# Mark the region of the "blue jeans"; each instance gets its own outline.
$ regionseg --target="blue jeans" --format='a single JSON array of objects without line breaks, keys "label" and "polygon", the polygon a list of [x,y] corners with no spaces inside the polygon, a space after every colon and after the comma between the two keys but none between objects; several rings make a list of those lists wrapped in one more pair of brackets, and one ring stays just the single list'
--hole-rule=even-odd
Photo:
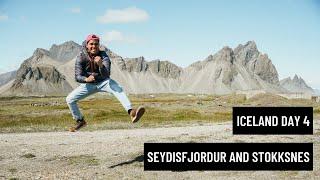
[{"label": "blue jeans", "polygon": [[111,93],[119,100],[122,105],[126,110],[127,111],[131,108],[131,104],[128,98],[120,85],[115,81],[111,79],[108,79],[98,83],[84,83],[75,89],[66,97],[66,101],[71,112],[73,119],[77,120],[81,120],[83,119],[83,115],[81,113],[77,104],[78,101],[92,94],[99,92],[107,92]]}]

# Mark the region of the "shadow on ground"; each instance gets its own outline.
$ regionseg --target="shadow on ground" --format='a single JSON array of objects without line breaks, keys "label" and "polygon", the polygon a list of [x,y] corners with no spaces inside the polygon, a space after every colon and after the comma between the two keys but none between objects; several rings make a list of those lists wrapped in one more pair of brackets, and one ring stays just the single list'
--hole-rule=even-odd
[{"label": "shadow on ground", "polygon": [[109,168],[114,168],[118,166],[121,166],[131,164],[137,162],[143,162],[144,160],[144,155],[140,155],[138,156],[133,159],[128,161],[122,162],[118,164],[110,166]]}]

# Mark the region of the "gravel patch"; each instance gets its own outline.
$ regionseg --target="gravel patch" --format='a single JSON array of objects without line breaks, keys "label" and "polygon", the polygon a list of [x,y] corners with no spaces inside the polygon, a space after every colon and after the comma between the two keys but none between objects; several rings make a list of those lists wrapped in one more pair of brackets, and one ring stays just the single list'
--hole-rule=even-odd
[{"label": "gravel patch", "polygon": [[[112,130],[96,131],[92,132],[82,131],[74,133],[66,132],[60,132],[0,134],[0,178],[7,179],[13,178],[24,179],[218,179],[222,178],[227,179],[316,179],[320,178],[320,170],[319,166],[320,160],[320,139],[319,135],[320,127],[320,120],[314,120],[314,135],[291,136],[287,135],[269,135],[265,136],[257,135],[232,135],[232,127],[231,123],[223,123],[199,125],[194,125],[183,127],[172,127],[120,130]],[[143,144],[147,142],[253,142],[314,142],[314,171],[186,171],[182,172],[160,171],[143,171]]]}]

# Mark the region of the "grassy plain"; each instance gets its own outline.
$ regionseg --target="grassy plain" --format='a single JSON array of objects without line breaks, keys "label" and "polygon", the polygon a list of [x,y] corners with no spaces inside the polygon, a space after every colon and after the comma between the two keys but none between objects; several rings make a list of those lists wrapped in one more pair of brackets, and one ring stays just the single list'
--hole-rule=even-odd
[{"label": "grassy plain", "polygon": [[[248,99],[243,95],[226,95],[222,96],[206,95],[182,94],[160,94],[130,95],[129,97],[134,107],[141,105],[146,106],[146,112],[140,123],[132,124],[128,115],[114,96],[103,94],[96,94],[79,102],[79,106],[83,113],[88,124],[84,131],[90,131],[106,129],[126,129],[146,127],[156,127],[177,126],[189,124],[203,124],[216,122],[231,121],[232,115],[232,106],[312,106],[314,109],[314,118],[320,117],[320,103],[315,103],[310,100],[300,99],[287,99],[279,96],[268,94],[261,94]],[[34,132],[57,131],[66,131],[74,122],[65,101],[65,97],[0,97],[0,132]]]}]

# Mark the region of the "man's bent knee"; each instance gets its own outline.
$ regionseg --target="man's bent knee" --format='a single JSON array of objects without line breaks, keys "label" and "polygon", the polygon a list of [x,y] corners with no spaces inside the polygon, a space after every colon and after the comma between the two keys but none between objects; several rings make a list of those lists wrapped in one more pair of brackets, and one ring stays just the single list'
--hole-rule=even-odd
[{"label": "man's bent knee", "polygon": [[67,104],[71,104],[77,102],[77,100],[71,96],[69,94],[66,98],[66,100]]},{"label": "man's bent knee", "polygon": [[120,93],[123,92],[122,86],[121,88],[118,83],[115,81],[111,79],[110,80],[109,84],[111,89],[116,92]]}]

